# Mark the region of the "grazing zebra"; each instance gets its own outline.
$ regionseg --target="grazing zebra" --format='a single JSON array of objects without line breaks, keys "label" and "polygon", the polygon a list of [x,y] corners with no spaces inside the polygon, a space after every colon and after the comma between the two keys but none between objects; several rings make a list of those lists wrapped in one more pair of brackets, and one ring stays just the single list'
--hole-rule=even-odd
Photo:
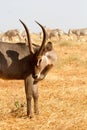
[{"label": "grazing zebra", "polygon": [[71,30],[73,29],[69,29],[68,34],[70,37],[70,34],[75,34],[76,35],[78,40],[79,40],[80,36],[84,36],[87,35],[87,28],[84,28],[80,29],[75,29]]},{"label": "grazing zebra", "polygon": [[[54,29],[46,28],[45,26],[45,29],[47,33],[47,39],[52,39],[50,38],[55,37],[60,40],[61,38],[61,37],[64,33],[62,30],[58,29]],[[40,36],[41,39],[43,34],[43,33],[41,31]]]},{"label": "grazing zebra", "polygon": [[9,30],[4,33],[1,38],[1,41],[5,41],[7,38],[8,41],[12,41],[13,39],[13,37],[18,37],[20,41],[21,39],[21,34],[19,30],[17,29],[11,29],[13,30]]}]

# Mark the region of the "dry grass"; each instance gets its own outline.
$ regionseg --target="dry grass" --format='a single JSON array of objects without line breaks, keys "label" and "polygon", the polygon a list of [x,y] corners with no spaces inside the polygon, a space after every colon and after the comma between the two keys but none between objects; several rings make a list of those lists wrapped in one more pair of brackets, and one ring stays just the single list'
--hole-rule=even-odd
[{"label": "dry grass", "polygon": [[[24,85],[23,81],[8,81],[0,80],[0,130],[87,130],[87,47],[86,43],[81,43],[73,42],[75,43],[68,41],[66,44],[63,40],[62,43],[55,41],[54,43],[54,47],[57,52],[59,58],[54,68],[50,71],[45,80],[44,80],[38,84],[39,88],[39,107],[40,113],[38,116],[34,114],[34,118],[30,119],[29,120],[26,116],[26,109],[25,98]],[[40,40],[36,42],[40,43]]]}]

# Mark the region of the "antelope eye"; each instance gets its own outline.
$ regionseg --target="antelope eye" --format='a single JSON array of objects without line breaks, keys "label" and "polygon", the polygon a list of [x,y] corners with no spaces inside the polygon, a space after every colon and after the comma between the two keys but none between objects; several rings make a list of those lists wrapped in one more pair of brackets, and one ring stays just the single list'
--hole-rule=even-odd
[{"label": "antelope eye", "polygon": [[43,59],[39,59],[37,63],[37,66],[39,66],[42,60]]},{"label": "antelope eye", "polygon": [[39,61],[39,65],[41,63],[42,59],[40,59]]}]

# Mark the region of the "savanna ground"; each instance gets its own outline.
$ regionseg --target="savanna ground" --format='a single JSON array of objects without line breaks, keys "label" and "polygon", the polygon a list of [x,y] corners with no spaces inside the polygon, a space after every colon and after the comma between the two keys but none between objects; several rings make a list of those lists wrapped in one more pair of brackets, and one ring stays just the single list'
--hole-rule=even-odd
[{"label": "savanna ground", "polygon": [[[54,68],[50,71],[45,79],[38,84],[39,88],[39,115],[34,115],[33,119],[28,119],[26,115],[26,102],[24,86],[24,82],[22,81],[5,81],[0,79],[0,130],[87,130],[87,42],[71,41],[61,41],[53,40],[55,50],[57,51],[58,56],[58,60]],[[41,42],[36,40],[36,42],[40,43]]]}]

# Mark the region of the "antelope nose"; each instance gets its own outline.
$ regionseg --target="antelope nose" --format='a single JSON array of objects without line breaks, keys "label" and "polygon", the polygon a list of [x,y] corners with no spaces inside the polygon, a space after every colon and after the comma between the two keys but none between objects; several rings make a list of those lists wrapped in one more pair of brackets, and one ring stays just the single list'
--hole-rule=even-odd
[{"label": "antelope nose", "polygon": [[38,77],[38,74],[37,74],[32,77],[35,79],[39,78]]}]

